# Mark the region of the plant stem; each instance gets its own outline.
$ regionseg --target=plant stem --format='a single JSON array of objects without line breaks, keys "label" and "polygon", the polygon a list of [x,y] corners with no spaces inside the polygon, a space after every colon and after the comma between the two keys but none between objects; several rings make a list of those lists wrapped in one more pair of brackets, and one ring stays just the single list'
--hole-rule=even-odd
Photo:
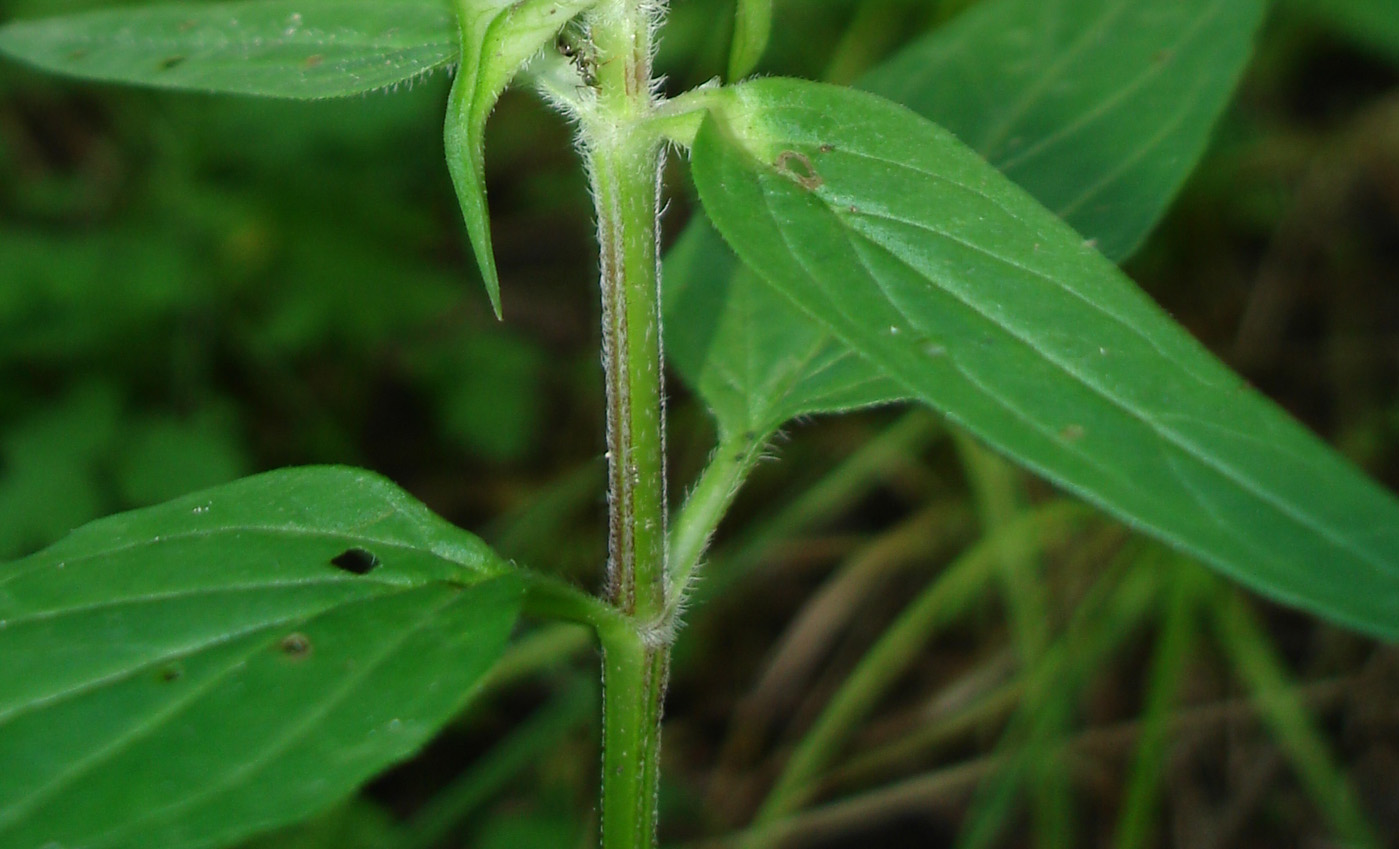
[{"label": "plant stem", "polygon": [[664,410],[661,389],[661,333],[655,239],[659,150],[654,144],[613,137],[589,149],[599,221],[603,315],[603,353],[607,392],[610,534],[609,593],[616,608],[641,622],[651,622],[664,611],[666,536],[664,463]]},{"label": "plant stem", "polygon": [[713,457],[686,499],[675,526],[671,541],[669,564],[669,598],[672,606],[682,601],[712,535],[731,504],[739,488],[760,458],[768,435],[760,439],[732,437],[722,439]]},{"label": "plant stem", "polygon": [[653,18],[659,7],[639,0],[603,0],[588,17],[596,64],[592,70],[597,100],[579,120],[598,219],[602,308],[602,341],[607,397],[610,532],[608,586],[611,602],[625,619],[598,628],[603,654],[603,757],[601,838],[604,849],[651,849],[655,846],[661,715],[669,663],[669,631],[667,627],[665,450],[661,360],[661,326],[657,240],[661,154],[659,139],[643,125],[653,112],[651,66]]},{"label": "plant stem", "polygon": [[668,675],[669,645],[651,642],[631,627],[599,631],[603,652],[603,742],[601,844],[604,849],[652,849],[656,844],[660,752],[661,712]]}]

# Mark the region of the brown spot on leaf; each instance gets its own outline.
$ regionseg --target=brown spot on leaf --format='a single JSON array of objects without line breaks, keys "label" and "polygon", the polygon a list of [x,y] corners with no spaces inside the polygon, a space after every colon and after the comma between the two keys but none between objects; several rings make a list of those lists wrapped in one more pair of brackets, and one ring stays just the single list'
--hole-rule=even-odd
[{"label": "brown spot on leaf", "polygon": [[289,657],[298,659],[303,658],[311,652],[312,646],[308,637],[302,633],[294,632],[283,638],[280,643],[280,650]]},{"label": "brown spot on leaf", "polygon": [[171,70],[183,64],[188,58],[182,55],[174,55],[161,60],[158,66],[160,70]]},{"label": "brown spot on leaf", "polygon": [[1064,440],[1070,442],[1075,442],[1083,438],[1085,434],[1085,429],[1080,425],[1072,424],[1063,428],[1060,432],[1060,437]]},{"label": "brown spot on leaf", "polygon": [[809,190],[813,190],[823,185],[824,181],[817,173],[809,157],[799,151],[787,150],[779,154],[775,162],[775,167],[784,174],[790,177],[803,187]]},{"label": "brown spot on leaf", "polygon": [[304,61],[303,66],[306,69],[313,69],[320,66],[324,61],[324,56],[321,54],[313,54]]}]

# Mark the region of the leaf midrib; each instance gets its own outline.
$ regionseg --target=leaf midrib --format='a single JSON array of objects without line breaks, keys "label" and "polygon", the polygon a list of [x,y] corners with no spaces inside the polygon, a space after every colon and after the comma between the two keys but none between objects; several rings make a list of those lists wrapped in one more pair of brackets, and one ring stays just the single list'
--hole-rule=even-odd
[{"label": "leaf midrib", "polygon": [[[1299,526],[1310,530],[1369,566],[1378,574],[1387,575],[1382,562],[1369,552],[1355,548],[1348,538],[1334,533],[1324,525],[1310,520],[1309,516],[1272,491],[1251,483],[1250,479],[1223,460],[1205,451],[1183,435],[1134,407],[1097,382],[1079,373],[1069,364],[1036,345],[1032,337],[986,313],[980,306],[957,291],[930,280],[940,289],[1029,349],[1116,408],[1146,425],[1163,440],[1206,467],[1213,470]],[[865,216],[893,221],[948,240],[1009,266],[1053,282],[1052,278],[1003,258],[977,245],[969,243],[919,222],[911,222],[892,216],[861,212]],[[885,245],[851,227],[842,225],[841,230],[851,236],[858,236],[919,276],[927,278],[925,273]],[[906,318],[911,318],[906,311],[886,295],[890,305]],[[845,221],[831,206],[822,202],[837,223]],[[1059,289],[1082,298],[1076,291],[1060,284]],[[767,209],[771,217],[772,209],[770,203]],[[1138,332],[1140,339],[1150,340]],[[948,184],[960,185],[947,179]]]},{"label": "leaf midrib", "polygon": [[[431,542],[421,544],[369,536],[356,531],[322,531],[282,526],[251,525],[227,525],[206,529],[193,529],[136,540],[120,545],[69,557],[51,550],[29,568],[16,570],[0,579],[0,587],[53,564],[54,559],[66,565],[112,556],[147,546],[158,545],[173,541],[184,541],[223,534],[256,533],[313,539],[344,540],[366,546],[373,545],[405,552],[423,554],[462,568],[484,578],[499,573],[488,568],[485,563],[470,564],[443,556],[431,547]],[[375,519],[375,523],[396,515],[412,521],[411,517],[393,508],[389,513]],[[364,578],[385,583],[382,578]],[[69,537],[68,544],[74,544]]]}]

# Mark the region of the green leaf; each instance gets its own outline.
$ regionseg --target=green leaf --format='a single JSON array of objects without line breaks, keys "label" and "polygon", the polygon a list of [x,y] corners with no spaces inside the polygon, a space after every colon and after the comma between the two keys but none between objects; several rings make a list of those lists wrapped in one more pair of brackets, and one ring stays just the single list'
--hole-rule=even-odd
[{"label": "green leaf", "polygon": [[451,91],[444,133],[447,161],[468,232],[487,291],[497,317],[501,316],[499,281],[492,250],[484,173],[484,127],[494,104],[523,65],[542,48],[549,44],[570,19],[595,4],[597,0],[457,0],[460,32],[460,57],[456,77]]},{"label": "green leaf", "polygon": [[374,773],[414,752],[459,709],[503,650],[520,608],[522,582],[476,538],[447,524],[388,482],[364,471],[308,467],[261,475],[154,507],[93,522],[41,553],[0,568],[0,653],[7,663],[0,698],[0,846],[81,846],[97,849],[210,846],[303,818],[351,792]]},{"label": "green leaf", "polygon": [[773,7],[772,0],[737,0],[733,38],[729,60],[728,79],[735,81],[751,73],[757,65],[765,50],[771,33]]},{"label": "green leaf", "polygon": [[871,72],[859,86],[901,103],[946,128],[1097,245],[1102,254],[1118,261],[1131,254],[1161,215],[1199,159],[1247,61],[1263,12],[1262,0],[1173,0],[1167,3],[1112,0],[999,0],[980,4]]},{"label": "green leaf", "polygon": [[823,327],[805,317],[739,262],[702,214],[698,214],[666,257],[665,313],[673,318],[666,327],[667,354],[716,415],[722,443],[760,442],[790,419],[806,414],[854,409],[907,398],[907,390],[875,369]]},{"label": "green leaf", "polygon": [[0,28],[0,51],[49,71],[96,80],[199,91],[307,99],[353,95],[405,83],[451,62],[457,57],[456,36],[451,13],[444,0],[247,0],[227,3],[186,3],[96,11],[60,17],[14,22]]},{"label": "green leaf", "polygon": [[[1243,66],[1261,13],[1257,0],[1182,0],[1168,4],[1110,3],[1099,0],[989,0],[913,45],[865,78],[860,86],[904,102],[925,117],[946,125],[1076,228],[1097,236],[1099,251],[1120,259],[1148,233],[1195,162]],[[666,259],[667,315],[678,317],[668,324],[667,354],[716,415],[722,431],[737,433],[756,427],[760,439],[791,417],[901,400],[907,395],[867,362],[842,356],[844,348],[828,331],[785,302],[761,291],[760,279],[746,272],[700,214]],[[1096,187],[1095,201],[1085,202],[1082,187]],[[809,358],[793,355],[794,351],[816,352]]]},{"label": "green leaf", "polygon": [[709,217],[746,263],[794,304],[916,396],[1012,458],[1130,523],[1200,558],[1266,594],[1380,636],[1399,638],[1399,503],[1221,365],[1080,236],[945,131],[897,105],[872,95],[800,81],[773,79],[744,84],[717,95],[692,148],[693,174]]}]

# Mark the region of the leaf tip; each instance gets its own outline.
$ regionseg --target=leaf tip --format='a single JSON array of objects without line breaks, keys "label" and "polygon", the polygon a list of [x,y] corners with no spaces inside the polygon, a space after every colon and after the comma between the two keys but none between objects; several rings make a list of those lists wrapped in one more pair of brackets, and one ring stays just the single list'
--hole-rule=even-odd
[{"label": "leaf tip", "polygon": [[490,302],[495,316],[498,321],[503,321],[503,316],[498,275],[490,250],[489,243],[482,249],[478,249],[478,262]]}]

